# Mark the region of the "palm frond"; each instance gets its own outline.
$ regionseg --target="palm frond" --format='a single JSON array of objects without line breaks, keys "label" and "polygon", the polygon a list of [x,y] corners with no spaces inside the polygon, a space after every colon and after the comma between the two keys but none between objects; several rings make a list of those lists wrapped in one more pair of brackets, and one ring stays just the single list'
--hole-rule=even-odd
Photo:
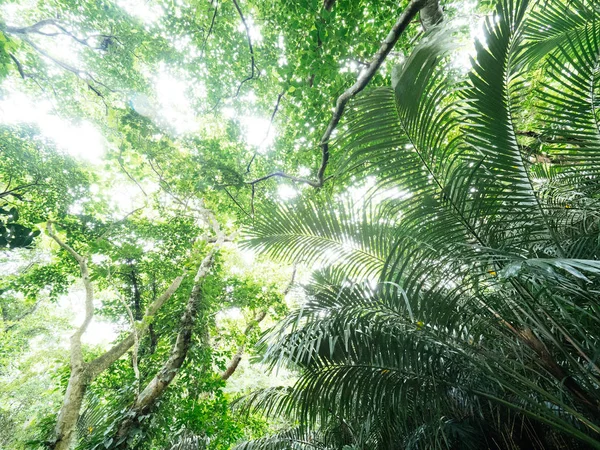
[{"label": "palm frond", "polygon": [[579,39],[580,33],[585,31],[590,25],[597,26],[597,22],[600,17],[600,11],[593,0],[572,0],[565,2],[558,0],[539,1],[528,15],[527,22],[524,32],[524,38],[527,43],[521,59],[528,64],[535,64],[565,44]]},{"label": "palm frond", "polygon": [[297,429],[291,428],[270,436],[242,443],[234,447],[234,450],[309,450],[320,449],[325,450],[337,448],[328,445],[325,441],[325,437],[314,431],[308,431],[301,429]]},{"label": "palm frond", "polygon": [[343,202],[334,206],[330,203],[320,205],[310,200],[298,205],[279,204],[269,209],[267,214],[261,216],[247,233],[247,239],[241,244],[262,252],[276,259],[288,262],[301,262],[308,265],[318,265],[344,267],[346,276],[352,279],[363,279],[369,277],[378,277],[390,252],[393,240],[394,230],[391,223],[383,217],[380,208],[370,208],[360,211]]}]

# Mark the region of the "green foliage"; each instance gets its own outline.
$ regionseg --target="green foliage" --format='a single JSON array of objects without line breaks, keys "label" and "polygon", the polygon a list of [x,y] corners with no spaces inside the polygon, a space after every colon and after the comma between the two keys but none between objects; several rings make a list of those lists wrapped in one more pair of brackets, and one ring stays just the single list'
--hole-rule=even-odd
[{"label": "green foliage", "polygon": [[[600,35],[596,9],[588,3],[566,6],[560,1],[535,4],[519,0],[499,1],[495,19],[485,20],[485,42],[477,42],[471,71],[465,76],[452,67],[452,29],[442,26],[430,32],[393,77],[393,88],[376,89],[356,101],[346,134],[340,141],[347,158],[345,169],[375,177],[377,183],[369,196],[371,204],[381,203],[382,216],[345,218],[333,206],[324,211],[309,201],[294,211],[284,207],[266,213],[245,243],[283,260],[298,258],[326,262],[334,268],[316,276],[305,290],[308,300],[265,337],[266,358],[273,366],[284,364],[301,369],[301,377],[293,387],[258,391],[243,400],[241,407],[287,417],[300,427],[280,435],[243,444],[240,448],[281,448],[282,442],[306,440],[321,448],[533,448],[600,448],[600,434],[597,360],[600,323],[594,296],[599,282],[597,196],[597,78]],[[391,234],[364,232],[373,242],[368,248],[386,249],[379,270],[364,272],[362,258],[347,258],[338,250],[341,261],[327,255],[332,236],[349,236],[362,243],[363,228],[390,223]],[[531,95],[538,106],[537,131],[520,129],[521,102],[530,102]],[[530,156],[520,137],[537,136],[545,143],[543,157]],[[542,81],[530,88],[541,67]],[[552,30],[550,34],[540,32],[540,23]]]}]

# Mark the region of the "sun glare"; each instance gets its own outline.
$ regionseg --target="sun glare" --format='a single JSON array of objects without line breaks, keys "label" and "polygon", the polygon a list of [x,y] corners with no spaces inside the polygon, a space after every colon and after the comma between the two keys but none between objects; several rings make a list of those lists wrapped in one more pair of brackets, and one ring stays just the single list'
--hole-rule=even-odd
[{"label": "sun glare", "polygon": [[51,114],[52,105],[45,101],[34,103],[25,93],[13,92],[8,96],[0,99],[0,123],[11,125],[24,124],[29,124],[37,126],[43,136],[55,142],[57,146],[72,156],[85,160],[93,164],[97,164],[101,162],[105,153],[105,140],[100,132],[90,123],[86,121],[72,122]]}]

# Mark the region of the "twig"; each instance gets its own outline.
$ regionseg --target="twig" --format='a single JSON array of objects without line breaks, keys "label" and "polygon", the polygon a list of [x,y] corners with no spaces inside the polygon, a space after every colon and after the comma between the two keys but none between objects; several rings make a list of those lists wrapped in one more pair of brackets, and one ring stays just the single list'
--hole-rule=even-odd
[{"label": "twig", "polygon": [[[84,38],[79,38],[65,27],[65,26],[53,19],[44,19],[30,26],[24,27],[18,27],[6,26],[5,31],[9,33],[25,35],[33,33],[44,36],[53,37],[61,35],[67,36],[79,43],[85,46],[96,49],[102,49],[102,46],[96,47],[90,46],[89,41],[91,38],[100,37],[107,39],[113,39],[118,40],[117,38],[111,35],[101,34],[94,34]],[[52,26],[59,30],[54,32],[45,32],[41,29],[47,26]]]},{"label": "twig", "polygon": [[284,297],[289,293],[294,284],[296,275],[297,273],[297,265],[295,262],[292,267],[292,272],[290,280],[288,284],[282,293]]},{"label": "twig", "polygon": [[[243,342],[239,345],[236,353],[232,358],[230,362],[222,373],[220,378],[225,381],[231,377],[239,365],[246,348],[246,340],[253,329],[257,327],[262,320],[266,317],[269,308],[259,311],[248,324],[243,334]],[[294,283],[296,272],[296,265],[294,264],[290,281],[282,293],[284,297],[290,290]]]},{"label": "twig", "polygon": [[[281,171],[276,171],[269,174],[253,180],[244,183],[250,185],[256,185],[256,184],[271,178],[276,177],[288,179],[292,181],[300,183],[304,183],[316,188],[320,188],[323,184],[317,181],[304,178],[300,177],[293,176],[285,173]],[[333,178],[333,176],[328,176],[330,177],[324,178],[323,182]]]},{"label": "twig", "polygon": [[[0,198],[11,195],[15,197],[15,193],[24,189],[34,186],[39,186],[43,185],[41,184],[36,181],[36,182],[18,186],[17,187],[10,190],[7,190],[3,192],[0,192]],[[10,181],[8,185],[5,189],[9,189],[10,187]]]},{"label": "twig", "polygon": [[117,159],[118,162],[121,168],[130,179],[135,183],[144,195],[146,197],[148,196],[144,189],[142,187],[136,179],[128,172],[124,166],[122,159],[122,151],[121,151]]},{"label": "twig", "polygon": [[251,207],[252,219],[254,219],[255,215],[254,201],[255,195],[255,184],[252,184],[251,187]]},{"label": "twig", "polygon": [[40,298],[36,300],[36,301],[32,307],[14,319],[11,320],[12,324],[5,326],[4,331],[4,332],[8,332],[9,331],[17,325],[21,320],[35,312],[41,303],[42,299]]},{"label": "twig", "polygon": [[204,39],[203,45],[202,47],[201,54],[202,58],[204,56],[207,43],[208,39],[210,36],[213,30],[218,10],[218,1],[215,5],[215,7],[210,26]]},{"label": "twig", "polygon": [[77,253],[74,249],[59,238],[55,233],[52,226],[53,222],[49,220],[46,227],[48,235],[66,251],[70,254],[73,259],[78,263],[80,270],[80,274],[86,291],[85,306],[85,317],[83,322],[71,337],[71,359],[75,362],[82,360],[81,338],[87,329],[93,318],[94,314],[94,292],[90,276],[87,265],[87,258]]},{"label": "twig", "polygon": [[233,196],[227,189],[228,188],[224,187],[223,188],[226,193],[238,207],[242,212],[252,219],[253,218],[243,207]]},{"label": "twig", "polygon": [[121,219],[108,225],[105,231],[96,238],[97,243],[104,239],[116,226],[124,222],[131,216],[144,209],[144,207],[140,207],[128,213]]},{"label": "twig", "polygon": [[126,310],[131,324],[133,337],[132,364],[136,381],[136,390],[139,394],[140,382],[140,373],[138,364],[139,336],[135,319],[132,311],[130,307],[127,303],[122,297],[118,290],[113,286],[117,294],[117,298]]}]

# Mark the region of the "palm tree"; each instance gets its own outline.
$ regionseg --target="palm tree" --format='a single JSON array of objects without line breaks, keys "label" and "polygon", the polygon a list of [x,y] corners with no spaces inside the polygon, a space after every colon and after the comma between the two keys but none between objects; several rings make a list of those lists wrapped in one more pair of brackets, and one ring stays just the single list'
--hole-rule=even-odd
[{"label": "palm tree", "polygon": [[358,100],[339,145],[346,158],[338,174],[368,174],[378,179],[367,206],[318,205],[308,201],[295,209],[283,205],[266,211],[251,230],[246,244],[278,258],[326,265],[306,288],[307,302],[265,337],[265,360],[298,368],[301,374],[295,386],[258,391],[241,401],[244,406],[287,417],[296,427],[275,436],[242,444],[240,448],[600,448],[600,278],[599,200],[600,196],[600,99],[600,11],[593,1],[502,0],[485,24],[485,42],[477,42],[471,70],[465,76],[452,63],[456,30],[447,25],[430,30],[405,63],[394,71],[392,88],[376,89]]}]

